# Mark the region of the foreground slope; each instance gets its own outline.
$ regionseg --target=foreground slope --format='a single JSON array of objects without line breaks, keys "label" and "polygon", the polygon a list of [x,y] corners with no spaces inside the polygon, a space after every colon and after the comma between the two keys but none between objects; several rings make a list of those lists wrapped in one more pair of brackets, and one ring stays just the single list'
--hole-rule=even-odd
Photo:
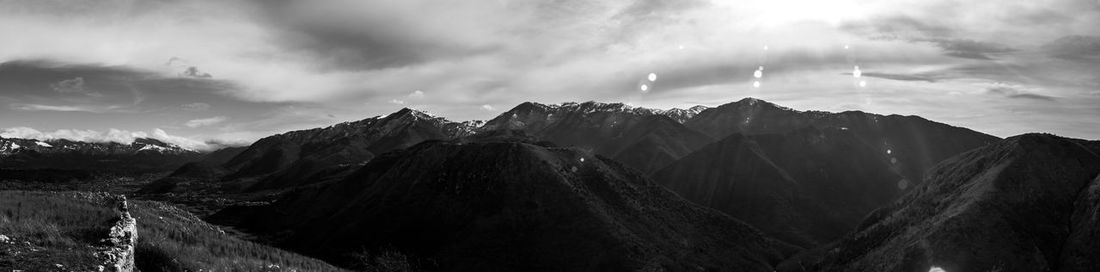
[{"label": "foreground slope", "polygon": [[836,239],[854,227],[867,213],[894,200],[908,185],[887,156],[864,142],[852,131],[832,128],[820,129],[809,127],[782,133],[750,135],[735,134],[695,152],[654,174],[653,179],[683,197],[696,203],[717,209],[744,221],[783,241],[804,247],[809,247]]},{"label": "foreground slope", "polygon": [[1100,143],[1064,138],[1050,135],[1028,134],[1010,138],[997,143],[953,158],[939,165],[929,173],[928,180],[914,191],[895,203],[876,211],[852,234],[832,245],[786,262],[781,271],[927,271],[935,266],[947,271],[1096,271],[1100,268],[1098,230],[1097,212],[1100,207]]},{"label": "foreground slope", "polygon": [[[207,223],[187,212],[168,204],[150,201],[128,201],[129,205],[119,203],[122,197],[105,193],[0,191],[0,268],[4,271],[114,271],[112,266],[120,264],[146,272],[181,271],[345,271],[321,261],[268,246],[238,239]],[[117,223],[130,216],[134,218],[128,228]]]},{"label": "foreground slope", "polygon": [[689,203],[616,162],[572,148],[552,148],[498,138],[475,141],[432,141],[381,156],[344,180],[315,186],[290,193],[267,208],[224,211],[214,218],[247,217],[243,225],[254,231],[271,235],[285,247],[346,264],[348,254],[363,251],[395,250],[411,256],[430,269],[453,271],[619,271],[662,268],[673,270],[772,271],[772,264],[782,257],[771,241],[754,229],[721,213]]}]

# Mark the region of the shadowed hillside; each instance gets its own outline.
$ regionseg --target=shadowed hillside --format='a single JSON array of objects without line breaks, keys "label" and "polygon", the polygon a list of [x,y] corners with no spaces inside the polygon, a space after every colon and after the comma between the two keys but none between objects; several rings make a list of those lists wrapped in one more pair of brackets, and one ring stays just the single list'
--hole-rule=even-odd
[{"label": "shadowed hillside", "polygon": [[899,201],[878,210],[866,219],[856,231],[838,242],[786,262],[782,271],[928,271],[933,266],[948,271],[1096,271],[1100,266],[1095,254],[1098,248],[1096,212],[1100,204],[1097,192],[1100,170],[1100,143],[1036,134],[1027,134],[1006,139],[998,143],[952,158],[933,169],[924,183]]},{"label": "shadowed hillside", "polygon": [[521,142],[488,139],[476,141],[426,142],[403,151],[392,152],[377,158],[344,180],[315,186],[288,194],[268,208],[227,210],[216,216],[228,219],[243,217],[249,229],[274,236],[282,246],[348,264],[355,252],[391,249],[407,254],[430,270],[457,271],[611,271],[667,269],[673,270],[772,271],[771,264],[782,258],[775,244],[754,229],[725,215],[689,203],[616,162],[572,148],[549,148]]}]

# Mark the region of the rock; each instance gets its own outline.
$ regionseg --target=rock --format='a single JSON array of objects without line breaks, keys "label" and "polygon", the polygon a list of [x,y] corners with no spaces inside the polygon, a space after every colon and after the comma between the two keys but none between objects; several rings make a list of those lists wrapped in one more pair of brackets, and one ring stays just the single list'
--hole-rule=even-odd
[{"label": "rock", "polygon": [[7,243],[11,240],[8,236],[4,235],[0,235],[0,243]]}]

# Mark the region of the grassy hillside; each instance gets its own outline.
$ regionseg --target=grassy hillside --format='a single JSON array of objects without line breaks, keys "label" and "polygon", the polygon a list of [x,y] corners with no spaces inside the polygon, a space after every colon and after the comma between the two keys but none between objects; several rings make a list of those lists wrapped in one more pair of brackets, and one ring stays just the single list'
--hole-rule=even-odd
[{"label": "grassy hillside", "polygon": [[337,268],[318,260],[268,246],[239,239],[226,234],[214,226],[175,206],[153,201],[131,201],[131,213],[138,221],[137,267],[143,272],[168,271],[196,271],[200,269],[208,271],[342,271]]},{"label": "grassy hillside", "polygon": [[[22,270],[27,271],[97,271],[95,252],[109,246],[100,240],[107,237],[111,224],[119,218],[112,195],[101,193],[0,191],[0,236],[0,271]],[[154,201],[130,201],[129,212],[137,221],[136,266],[143,272],[176,271],[342,271],[321,261],[271,247],[235,238],[189,213],[174,206]]]},{"label": "grassy hillside", "polygon": [[50,271],[59,270],[94,271],[97,264],[93,253],[108,246],[99,239],[106,238],[112,224],[117,220],[119,215],[108,202],[108,194],[27,192],[21,191],[0,191],[0,235],[5,235],[0,240],[0,271],[22,270],[29,271]]}]

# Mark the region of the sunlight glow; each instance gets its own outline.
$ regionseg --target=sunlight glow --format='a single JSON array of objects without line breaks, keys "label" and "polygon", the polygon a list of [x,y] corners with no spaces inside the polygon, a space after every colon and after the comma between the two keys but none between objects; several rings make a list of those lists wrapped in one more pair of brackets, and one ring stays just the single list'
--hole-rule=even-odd
[{"label": "sunlight glow", "polygon": [[930,272],[947,272],[947,271],[939,267],[933,266],[932,266],[929,271]]},{"label": "sunlight glow", "polygon": [[717,0],[713,3],[760,15],[754,20],[759,24],[765,26],[777,26],[787,24],[811,21],[823,22],[835,25],[845,21],[865,18],[871,6],[866,1],[850,0],[750,0],[746,1],[724,0]]}]

